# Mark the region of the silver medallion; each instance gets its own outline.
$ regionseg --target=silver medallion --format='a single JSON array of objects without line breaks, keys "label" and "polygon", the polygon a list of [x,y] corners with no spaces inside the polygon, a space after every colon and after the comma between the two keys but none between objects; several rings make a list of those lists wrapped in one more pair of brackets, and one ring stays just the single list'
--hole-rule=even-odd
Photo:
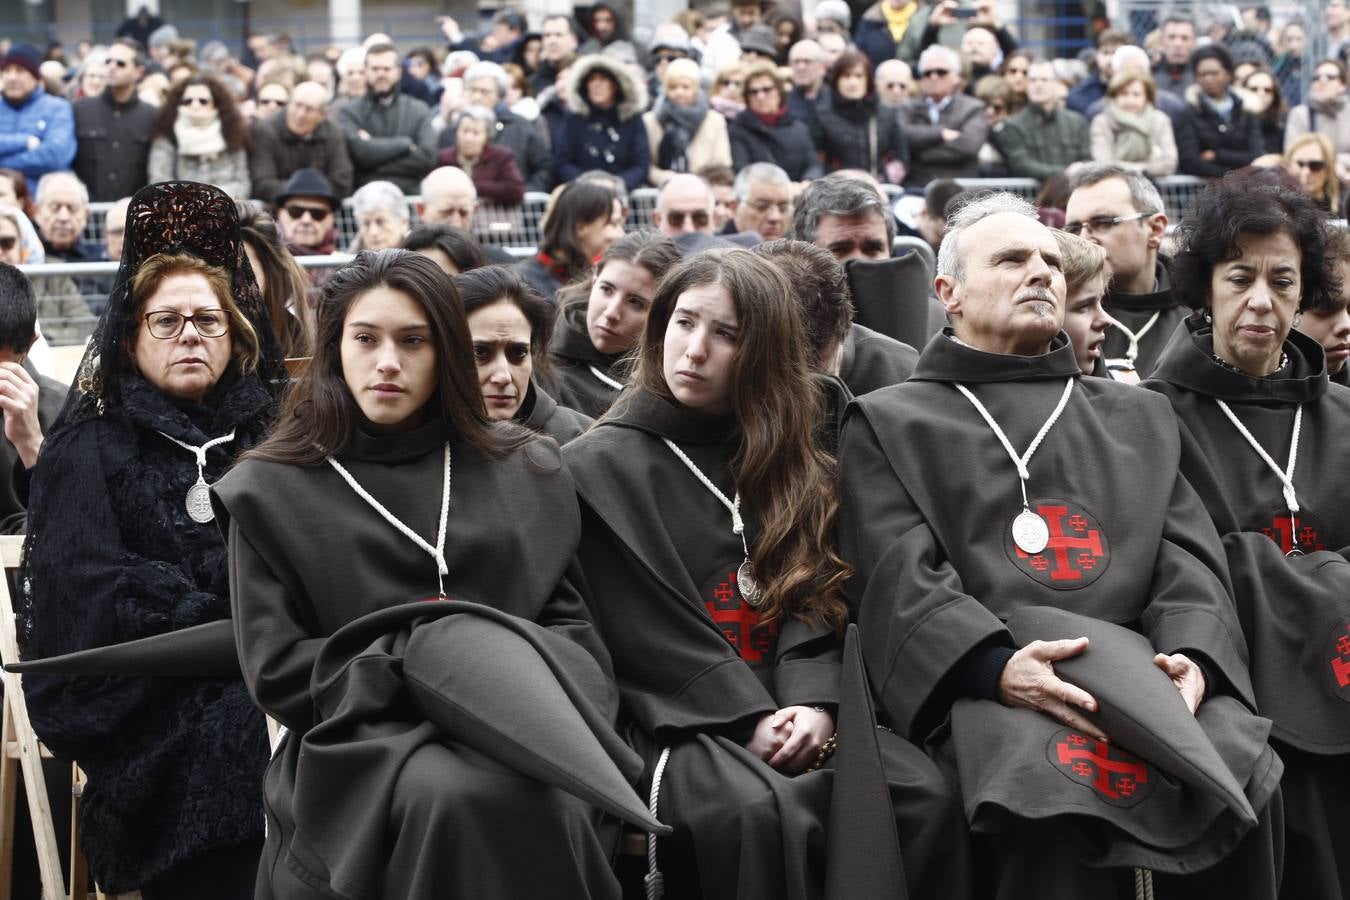
[{"label": "silver medallion", "polygon": [[1305,556],[1304,552],[1299,547],[1294,547],[1286,554],[1286,558],[1295,558]]},{"label": "silver medallion", "polygon": [[1013,521],[1011,531],[1015,545],[1024,552],[1030,554],[1038,554],[1046,548],[1050,537],[1048,525],[1042,517],[1032,512],[1028,509],[1024,509]]},{"label": "silver medallion", "polygon": [[761,591],[754,577],[751,563],[747,558],[737,570],[737,584],[742,597],[746,603],[753,607],[757,607],[761,597]]},{"label": "silver medallion", "polygon": [[196,522],[204,524],[214,521],[214,512],[211,505],[208,485],[200,480],[189,488],[186,495],[185,505],[188,515]]}]

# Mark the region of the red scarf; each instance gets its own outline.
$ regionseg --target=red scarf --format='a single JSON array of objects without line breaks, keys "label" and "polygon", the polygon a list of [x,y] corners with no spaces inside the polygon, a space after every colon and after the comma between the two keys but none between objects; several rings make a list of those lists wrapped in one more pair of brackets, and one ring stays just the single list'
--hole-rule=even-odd
[{"label": "red scarf", "polygon": [[538,251],[535,257],[536,261],[546,268],[556,278],[560,281],[566,283],[568,280],[569,268],[566,262],[559,260],[546,251]]},{"label": "red scarf", "polygon": [[775,112],[768,115],[752,112],[753,115],[768,127],[772,128],[778,126],[786,116],[788,112],[787,107],[784,105]]}]

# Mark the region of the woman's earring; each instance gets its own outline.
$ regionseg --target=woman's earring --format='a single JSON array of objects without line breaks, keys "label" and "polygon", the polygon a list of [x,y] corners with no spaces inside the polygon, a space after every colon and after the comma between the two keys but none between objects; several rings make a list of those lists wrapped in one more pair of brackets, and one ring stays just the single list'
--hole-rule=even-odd
[{"label": "woman's earring", "polygon": [[1301,314],[1297,314],[1293,317],[1292,324],[1292,328],[1300,328],[1302,318]]},{"label": "woman's earring", "polygon": [[1206,307],[1203,311],[1203,318],[1206,323],[1212,323],[1212,317],[1210,308]]}]

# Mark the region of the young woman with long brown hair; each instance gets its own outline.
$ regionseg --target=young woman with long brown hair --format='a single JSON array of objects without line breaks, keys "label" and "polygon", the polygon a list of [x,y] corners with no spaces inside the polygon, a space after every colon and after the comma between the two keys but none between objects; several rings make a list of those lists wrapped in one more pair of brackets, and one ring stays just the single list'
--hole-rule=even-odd
[{"label": "young woman with long brown hair", "polygon": [[[312,362],[290,391],[274,434],[214,487],[216,508],[229,543],[233,616],[244,680],[257,703],[288,730],[265,779],[266,836],[258,896],[468,897],[501,898],[552,896],[617,899],[619,888],[596,828],[597,811],[570,786],[508,754],[500,727],[485,748],[466,713],[482,703],[506,708],[521,693],[544,696],[564,685],[563,706],[592,710],[593,734],[619,766],[638,767],[610,730],[615,699],[597,637],[566,575],[580,534],[575,498],[556,446],[511,423],[493,423],[484,408],[465,314],[453,283],[432,260],[406,250],[363,252],[325,283]],[[564,746],[529,747],[553,731],[530,716],[516,716],[527,759],[548,755],[565,774],[578,769],[564,760],[578,741],[557,739]],[[545,672],[531,671],[519,638],[556,663]],[[639,810],[642,806],[616,770],[614,776]],[[493,675],[493,656],[511,662]]]},{"label": "young woman with long brown hair", "polygon": [[[871,740],[865,733],[835,737],[843,630],[848,617],[841,590],[850,572],[834,547],[834,460],[821,446],[825,406],[820,382],[812,375],[791,284],[772,264],[745,250],[702,253],[675,266],[658,285],[639,347],[632,387],[592,429],[563,451],[582,502],[583,533],[578,557],[593,618],[607,642],[631,726],[627,737],[648,763],[644,788],[658,795],[659,817],[676,831],[658,850],[669,895],[748,899],[819,896],[827,872],[827,829],[850,827],[848,814],[829,815],[838,742]],[[880,756],[895,807],[910,896],[965,896],[965,822],[936,769],[915,747],[879,732]]]}]

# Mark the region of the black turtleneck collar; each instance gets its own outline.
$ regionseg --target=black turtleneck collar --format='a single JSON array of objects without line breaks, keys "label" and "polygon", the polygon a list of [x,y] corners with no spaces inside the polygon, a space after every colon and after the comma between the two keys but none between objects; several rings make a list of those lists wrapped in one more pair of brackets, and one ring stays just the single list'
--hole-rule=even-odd
[{"label": "black turtleneck collar", "polygon": [[1063,331],[1052,339],[1049,352],[1035,356],[1022,356],[994,353],[978,349],[958,341],[951,326],[946,326],[941,333],[933,337],[923,351],[910,381],[960,382],[973,383],[1058,379],[1081,376],[1072,345]]},{"label": "black turtleneck collar", "polygon": [[353,430],[338,456],[345,459],[394,464],[409,462],[443,446],[451,437],[451,429],[441,416],[436,415],[427,423],[411,431],[385,435],[372,434],[358,427]]},{"label": "black turtleneck collar", "polygon": [[1291,330],[1282,348],[1288,362],[1280,371],[1264,377],[1249,375],[1218,361],[1213,354],[1212,325],[1194,317],[1185,320],[1186,328],[1174,332],[1151,378],[1218,399],[1237,402],[1272,402],[1278,404],[1297,404],[1314,400],[1326,392],[1328,381],[1324,354],[1319,343],[1295,330]]},{"label": "black turtleneck collar", "polygon": [[582,363],[595,365],[607,372],[621,357],[605,354],[596,349],[590,338],[587,327],[586,317],[588,302],[584,297],[564,304],[560,309],[558,325],[551,340],[550,351],[555,355]]},{"label": "black turtleneck collar", "polygon": [[1178,305],[1178,301],[1173,294],[1169,278],[1166,259],[1160,256],[1156,264],[1156,290],[1148,293],[1132,294],[1109,289],[1103,303],[1108,309],[1115,308],[1146,311],[1157,310],[1166,310]]},{"label": "black turtleneck collar", "polygon": [[200,403],[172,397],[156,388],[134,371],[124,371],[119,382],[120,405],[125,416],[132,422],[194,444],[228,433],[233,428],[258,419],[260,414],[272,405],[273,400],[255,376],[241,376],[235,363],[231,363],[211,390]]},{"label": "black turtleneck collar", "polygon": [[659,396],[638,386],[620,400],[607,418],[600,423],[629,427],[681,443],[696,444],[721,444],[735,437],[739,425],[733,414],[721,415],[702,414],[687,408],[674,401]]}]

